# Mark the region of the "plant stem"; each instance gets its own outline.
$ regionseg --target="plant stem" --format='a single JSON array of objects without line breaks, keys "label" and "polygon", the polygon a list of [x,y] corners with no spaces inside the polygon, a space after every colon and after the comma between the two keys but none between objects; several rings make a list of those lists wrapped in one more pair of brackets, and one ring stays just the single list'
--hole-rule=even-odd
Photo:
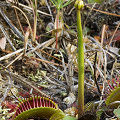
[{"label": "plant stem", "polygon": [[[58,29],[59,19],[59,12],[58,10],[57,15],[56,20],[57,18],[56,23],[56,29]],[[57,54],[57,50],[58,38],[58,32],[56,32],[56,52]]]},{"label": "plant stem", "polygon": [[84,54],[83,41],[82,28],[81,24],[81,20],[80,9],[77,9],[77,27],[78,41],[78,118],[80,118],[84,113]]},{"label": "plant stem", "polygon": [[35,40],[36,36],[37,24],[37,0],[35,0],[35,4],[34,13],[34,27],[33,38],[33,42],[37,42]]}]

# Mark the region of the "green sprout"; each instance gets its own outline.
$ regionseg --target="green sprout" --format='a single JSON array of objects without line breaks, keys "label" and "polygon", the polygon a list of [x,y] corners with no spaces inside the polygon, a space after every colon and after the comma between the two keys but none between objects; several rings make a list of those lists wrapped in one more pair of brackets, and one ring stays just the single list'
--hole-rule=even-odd
[{"label": "green sprout", "polygon": [[58,11],[64,7],[68,5],[75,0],[69,0],[65,3],[64,4],[64,0],[50,0],[54,6],[55,6]]},{"label": "green sprout", "polygon": [[78,118],[80,118],[84,113],[84,55],[83,40],[83,35],[82,31],[81,18],[80,10],[83,8],[84,4],[82,0],[76,0],[75,4],[73,5],[76,7],[77,11],[77,27],[78,43]]}]

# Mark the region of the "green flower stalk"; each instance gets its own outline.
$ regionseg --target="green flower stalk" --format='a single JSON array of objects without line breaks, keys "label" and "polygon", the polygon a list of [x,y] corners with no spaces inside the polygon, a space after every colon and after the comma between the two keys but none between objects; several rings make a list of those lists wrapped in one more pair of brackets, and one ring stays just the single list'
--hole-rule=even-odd
[{"label": "green flower stalk", "polygon": [[80,12],[81,8],[83,8],[84,5],[82,0],[76,0],[75,4],[73,5],[76,7],[77,11],[77,26],[78,42],[78,118],[80,118],[84,113],[84,55],[83,40],[82,28],[81,23],[81,16]]}]

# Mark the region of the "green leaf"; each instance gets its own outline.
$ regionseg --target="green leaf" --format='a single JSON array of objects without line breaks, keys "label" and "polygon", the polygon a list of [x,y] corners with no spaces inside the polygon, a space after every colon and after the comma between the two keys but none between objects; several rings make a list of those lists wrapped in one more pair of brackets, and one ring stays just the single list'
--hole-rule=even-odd
[{"label": "green leaf", "polygon": [[88,3],[95,3],[95,0],[88,0]]},{"label": "green leaf", "polygon": [[88,3],[102,3],[104,1],[102,0],[88,0]]},{"label": "green leaf", "polygon": [[101,109],[100,109],[96,112],[97,120],[99,120],[101,116],[101,115],[104,111],[104,108],[103,108]]},{"label": "green leaf", "polygon": [[64,3],[64,0],[50,0],[54,6],[55,6],[58,11],[62,8],[68,5],[75,0],[68,0],[68,1]]},{"label": "green leaf", "polygon": [[104,1],[102,0],[95,0],[97,4],[98,3],[102,3]]},{"label": "green leaf", "polygon": [[116,109],[114,109],[113,113],[115,114],[117,118],[120,118],[120,108]]},{"label": "green leaf", "polygon": [[61,120],[77,120],[75,117],[67,116],[66,116]]},{"label": "green leaf", "polygon": [[60,119],[64,118],[65,115],[61,113],[57,113],[53,114],[50,118],[50,120],[62,120]]},{"label": "green leaf", "polygon": [[66,2],[62,7],[62,8],[67,6],[68,5],[75,0],[70,0]]},{"label": "green leaf", "polygon": [[89,31],[90,33],[90,28],[86,27],[83,29],[83,35],[86,35]]}]

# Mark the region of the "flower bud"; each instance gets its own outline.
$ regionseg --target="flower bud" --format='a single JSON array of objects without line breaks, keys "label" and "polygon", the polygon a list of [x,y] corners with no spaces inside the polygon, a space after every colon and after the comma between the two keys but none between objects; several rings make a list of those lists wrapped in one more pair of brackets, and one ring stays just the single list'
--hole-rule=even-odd
[{"label": "flower bud", "polygon": [[84,7],[84,4],[82,0],[76,0],[75,4],[73,5],[78,9],[80,9]]},{"label": "flower bud", "polygon": [[84,4],[82,0],[80,0],[78,3],[78,9],[79,9],[83,8]]},{"label": "flower bud", "polygon": [[80,1],[76,0],[74,5],[76,9],[78,6],[78,2]]}]

